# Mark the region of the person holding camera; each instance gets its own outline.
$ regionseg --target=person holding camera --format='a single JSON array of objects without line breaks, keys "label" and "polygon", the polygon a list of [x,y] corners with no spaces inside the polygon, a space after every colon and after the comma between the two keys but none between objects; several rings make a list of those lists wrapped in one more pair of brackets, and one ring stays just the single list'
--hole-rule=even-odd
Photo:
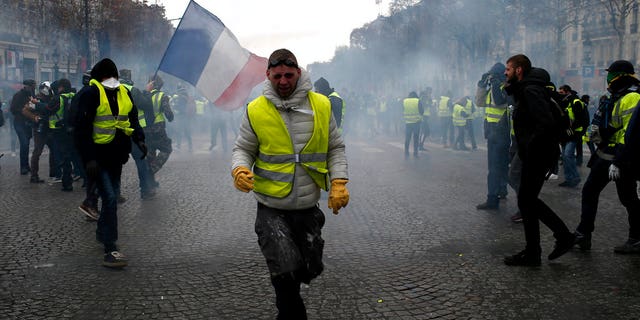
[{"label": "person holding camera", "polygon": [[484,134],[487,141],[488,170],[487,183],[488,189],[486,201],[476,206],[477,210],[497,210],[499,207],[499,199],[505,197],[507,192],[506,187],[508,179],[509,162],[510,130],[509,120],[507,109],[509,104],[508,97],[505,91],[504,86],[506,79],[504,75],[505,65],[498,62],[486,73],[482,75],[482,79],[478,82],[475,100],[477,106],[485,109]]},{"label": "person holding camera", "polygon": [[45,81],[40,84],[36,97],[32,97],[27,105],[22,109],[22,113],[27,119],[31,120],[33,128],[32,133],[34,141],[34,149],[32,153],[30,161],[31,176],[30,183],[44,183],[45,181],[39,177],[39,161],[45,145],[50,149],[49,161],[51,177],[58,176],[55,172],[55,163],[53,155],[53,145],[51,137],[49,136],[48,119],[48,112],[47,107],[53,94],[51,90],[49,82]]},{"label": "person holding camera", "polygon": [[23,81],[24,87],[13,95],[12,101],[10,107],[10,111],[13,116],[13,126],[19,141],[20,167],[20,175],[26,175],[31,171],[29,165],[29,146],[32,136],[32,132],[29,120],[23,115],[22,111],[34,96],[34,92],[36,84],[35,80],[29,79]]}]

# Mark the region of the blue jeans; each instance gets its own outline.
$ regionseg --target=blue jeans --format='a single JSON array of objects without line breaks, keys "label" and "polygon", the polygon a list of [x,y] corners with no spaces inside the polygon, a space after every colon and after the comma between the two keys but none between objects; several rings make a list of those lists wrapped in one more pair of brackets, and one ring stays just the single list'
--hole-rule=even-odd
[{"label": "blue jeans", "polygon": [[143,196],[150,192],[154,188],[153,177],[147,159],[141,159],[142,155],[142,152],[136,143],[132,143],[132,149],[131,154],[136,164],[139,181],[139,184],[141,196]]},{"label": "blue jeans", "polygon": [[507,134],[499,134],[498,132],[487,139],[488,172],[487,181],[488,190],[487,195],[487,204],[494,206],[497,206],[499,202],[498,195],[504,193],[506,194],[506,186],[508,181],[509,161],[510,163],[509,155],[510,137],[507,130]]},{"label": "blue jeans", "polygon": [[569,141],[564,144],[562,155],[565,180],[566,181],[573,184],[576,184],[580,182],[580,176],[577,169],[576,158],[576,149],[577,141]]},{"label": "blue jeans", "polygon": [[20,167],[21,173],[30,169],[29,162],[29,148],[30,140],[32,137],[32,127],[23,120],[16,120],[14,123],[14,128],[16,133],[18,137],[20,149]]},{"label": "blue jeans", "polygon": [[105,253],[117,250],[116,243],[118,237],[117,214],[117,200],[120,193],[120,189],[122,166],[117,164],[117,166],[105,168],[100,166],[97,181],[97,186],[99,194],[102,200],[102,206],[101,211],[97,225],[96,238],[104,244],[104,249]]}]

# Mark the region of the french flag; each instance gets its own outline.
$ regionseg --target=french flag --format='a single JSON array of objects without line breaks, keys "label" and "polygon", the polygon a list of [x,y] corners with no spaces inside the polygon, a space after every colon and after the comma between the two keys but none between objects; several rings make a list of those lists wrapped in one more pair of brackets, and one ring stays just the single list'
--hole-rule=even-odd
[{"label": "french flag", "polygon": [[191,0],[166,50],[158,69],[190,83],[218,107],[225,110],[232,110],[242,107],[245,103],[252,89],[266,79],[267,59],[256,55],[243,48],[232,33],[219,18]]}]

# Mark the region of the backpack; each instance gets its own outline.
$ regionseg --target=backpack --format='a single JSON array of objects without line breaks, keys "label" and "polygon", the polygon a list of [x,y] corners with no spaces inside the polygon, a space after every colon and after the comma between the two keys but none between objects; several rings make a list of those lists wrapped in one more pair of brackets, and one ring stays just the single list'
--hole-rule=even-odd
[{"label": "backpack", "polygon": [[554,126],[555,130],[560,142],[565,142],[570,140],[574,135],[573,124],[568,114],[553,97],[549,91],[546,98],[550,101],[550,109],[553,119]]}]

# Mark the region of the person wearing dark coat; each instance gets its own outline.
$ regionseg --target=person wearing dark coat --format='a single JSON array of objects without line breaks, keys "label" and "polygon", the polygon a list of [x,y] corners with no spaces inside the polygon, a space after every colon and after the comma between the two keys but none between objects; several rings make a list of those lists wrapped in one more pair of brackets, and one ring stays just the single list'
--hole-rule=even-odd
[{"label": "person wearing dark coat", "polygon": [[518,155],[522,161],[521,180],[517,196],[519,209],[523,218],[526,246],[524,250],[514,255],[505,257],[504,264],[511,266],[539,266],[541,262],[541,255],[539,222],[543,223],[552,230],[556,243],[553,250],[547,258],[552,261],[567,252],[573,245],[575,237],[569,230],[560,217],[539,198],[539,194],[549,171],[557,161],[560,153],[558,132],[552,111],[551,97],[546,87],[550,82],[550,76],[546,70],[539,68],[532,68],[529,58],[524,55],[520,54],[511,57],[507,61],[505,73],[507,77],[507,85],[505,89],[509,95],[514,96],[515,106],[513,113],[513,123],[515,136],[518,146]]},{"label": "person wearing dark coat", "polygon": [[75,139],[83,161],[87,175],[95,177],[99,194],[102,200],[102,206],[96,232],[96,239],[104,245],[104,256],[103,265],[107,267],[123,267],[127,265],[127,258],[118,251],[116,244],[118,237],[117,208],[117,202],[120,191],[120,187],[122,168],[127,161],[132,148],[131,144],[132,139],[146,155],[145,137],[138,121],[138,111],[134,104],[129,90],[119,83],[118,69],[113,61],[107,58],[98,62],[91,70],[91,79],[88,87],[79,97],[77,114],[75,124]]}]

